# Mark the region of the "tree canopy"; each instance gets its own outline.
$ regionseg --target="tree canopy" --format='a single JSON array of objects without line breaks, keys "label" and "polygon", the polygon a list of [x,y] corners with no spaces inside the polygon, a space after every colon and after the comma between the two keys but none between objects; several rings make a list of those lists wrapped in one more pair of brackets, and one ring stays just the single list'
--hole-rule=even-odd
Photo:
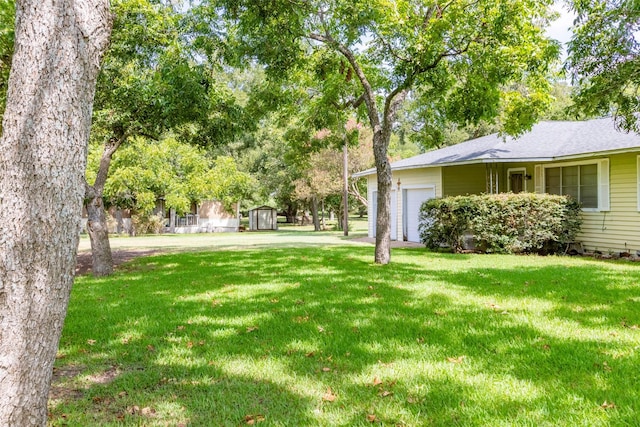
[{"label": "tree canopy", "polygon": [[589,115],[614,115],[618,124],[625,130],[640,132],[640,123],[638,115],[640,111],[640,43],[638,39],[640,28],[640,3],[636,0],[574,0],[569,2],[577,16],[573,30],[573,37],[569,43],[567,67],[571,72],[573,83],[578,86],[575,95],[575,109]]},{"label": "tree canopy", "polygon": [[[261,1],[255,0],[212,1],[208,3],[219,17],[217,6],[223,6],[230,25],[229,33],[237,37],[238,52],[267,64],[267,74],[273,77],[295,73],[307,59],[325,50],[329,55],[324,71],[322,94],[338,92],[343,104],[356,108],[368,121],[373,131],[373,143],[378,179],[376,262],[389,263],[391,176],[387,151],[397,111],[410,92],[419,100],[424,121],[441,127],[447,120],[464,123],[499,120],[502,129],[511,134],[518,134],[530,128],[549,102],[549,64],[558,57],[558,44],[544,36],[543,27],[548,23],[551,0],[491,0],[438,2],[434,1],[340,0],[299,2],[286,0]],[[344,81],[355,83],[345,87]]]},{"label": "tree canopy", "polygon": [[[111,173],[105,185],[104,197],[110,205],[130,209],[143,214],[150,214],[155,207],[157,199],[163,199],[167,208],[174,208],[179,215],[188,212],[192,203],[200,203],[206,200],[219,200],[230,210],[232,204],[245,197],[250,193],[254,184],[252,178],[247,174],[238,170],[235,160],[229,157],[220,156],[212,160],[202,148],[180,142],[172,137],[153,140],[137,137],[114,154]],[[88,175],[95,175],[99,166],[101,147],[95,145],[90,152],[87,171]]]}]

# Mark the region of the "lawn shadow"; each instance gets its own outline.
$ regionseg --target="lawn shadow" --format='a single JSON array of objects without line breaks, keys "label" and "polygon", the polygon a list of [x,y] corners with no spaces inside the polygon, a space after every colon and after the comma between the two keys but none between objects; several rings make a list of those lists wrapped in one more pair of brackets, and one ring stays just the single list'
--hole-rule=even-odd
[{"label": "lawn shadow", "polygon": [[[384,267],[371,264],[372,247],[332,247],[322,251],[310,248],[258,250],[224,251],[157,256],[134,261],[113,279],[88,279],[77,286],[61,344],[62,364],[83,364],[97,370],[116,365],[123,373],[110,384],[88,386],[83,403],[65,402],[54,414],[76,404],[95,412],[111,410],[114,421],[153,423],[157,419],[127,409],[133,406],[161,408],[192,425],[238,425],[246,422],[244,416],[263,416],[268,423],[283,425],[367,424],[372,407],[382,423],[443,423],[478,425],[480,419],[502,422],[513,420],[549,422],[563,410],[581,420],[585,406],[591,406],[597,417],[608,419],[600,404],[613,398],[618,406],[617,421],[631,420],[640,399],[635,383],[638,356],[629,350],[628,325],[639,323],[633,286],[639,276],[634,273],[625,278],[629,285],[610,286],[615,271],[602,264],[512,268],[478,268],[468,264],[474,257],[431,254],[426,264],[424,250],[394,250],[400,261]],[[581,334],[558,333],[544,326],[544,318],[582,328]],[[528,317],[528,301],[542,301],[543,316]],[[441,271],[438,260],[460,264],[456,271]],[[587,292],[576,284],[566,284],[568,277],[586,281]],[[625,336],[602,336],[602,327]],[[336,405],[325,397],[328,389],[337,396]],[[485,394],[478,388],[497,383]],[[116,402],[105,410],[104,401]]]}]

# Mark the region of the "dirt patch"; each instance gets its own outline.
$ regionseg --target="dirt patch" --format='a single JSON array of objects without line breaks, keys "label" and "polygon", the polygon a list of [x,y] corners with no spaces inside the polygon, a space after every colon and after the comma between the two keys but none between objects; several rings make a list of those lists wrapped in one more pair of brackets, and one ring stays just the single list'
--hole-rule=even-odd
[{"label": "dirt patch", "polygon": [[53,369],[52,380],[49,395],[49,400],[68,400],[81,398],[83,394],[82,390],[64,385],[67,381],[71,380],[80,374],[84,370],[84,366],[72,366],[74,365],[61,368],[54,367]]},{"label": "dirt patch", "polygon": [[[78,376],[85,370],[84,366],[71,365],[63,367],[54,367],[49,395],[49,400],[72,400],[82,398],[85,390],[81,388],[74,387],[74,383],[73,379]],[[111,366],[104,371],[93,375],[88,378],[89,385],[100,384],[108,384],[115,380],[120,375],[120,371],[115,366]]]},{"label": "dirt patch", "polygon": [[[159,249],[120,249],[118,250],[113,250],[112,255],[114,266],[114,268],[137,257],[148,256],[163,252]],[[91,273],[92,259],[92,255],[90,251],[88,252],[82,252],[77,255],[76,275],[83,275]]]},{"label": "dirt patch", "polygon": [[93,384],[108,384],[112,382],[120,373],[120,372],[117,368],[112,366],[105,371],[97,374],[92,375],[88,380]]}]

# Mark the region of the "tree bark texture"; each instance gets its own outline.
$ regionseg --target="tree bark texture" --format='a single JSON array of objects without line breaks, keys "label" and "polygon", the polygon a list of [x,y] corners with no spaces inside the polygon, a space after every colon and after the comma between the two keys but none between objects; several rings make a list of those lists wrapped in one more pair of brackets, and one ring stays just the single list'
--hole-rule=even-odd
[{"label": "tree bark texture", "polygon": [[84,204],[88,214],[87,223],[87,229],[90,239],[92,255],[92,272],[94,276],[106,276],[113,273],[113,260],[109,240],[107,219],[103,201],[104,188],[113,155],[121,144],[123,138],[109,140],[105,145],[101,158],[97,175],[93,185],[86,184]]},{"label": "tree bark texture", "polygon": [[0,145],[0,426],[46,426],[47,402],[53,366],[73,281],[80,228],[87,146],[93,100],[100,59],[107,46],[112,22],[108,0],[17,0],[16,5],[15,47]]},{"label": "tree bark texture", "polygon": [[96,196],[85,199],[85,206],[88,214],[87,223],[87,231],[90,238],[92,257],[92,272],[94,276],[106,276],[113,273],[113,261],[108,232],[108,226],[102,196]]},{"label": "tree bark texture", "polygon": [[375,262],[379,264],[389,264],[391,256],[390,244],[391,232],[390,234],[391,226],[390,221],[392,176],[390,163],[387,156],[388,138],[385,142],[385,133],[379,130],[373,135],[373,148],[377,174],[377,196],[376,229]]}]

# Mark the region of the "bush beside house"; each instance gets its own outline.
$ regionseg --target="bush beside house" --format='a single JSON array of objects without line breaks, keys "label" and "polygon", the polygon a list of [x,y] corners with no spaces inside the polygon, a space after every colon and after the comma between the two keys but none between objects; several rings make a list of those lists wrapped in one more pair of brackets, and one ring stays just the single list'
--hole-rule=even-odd
[{"label": "bush beside house", "polygon": [[501,193],[503,194],[459,196],[427,200],[421,207],[419,219],[419,230],[422,242],[429,248],[436,249],[448,247],[455,251],[460,251],[468,248],[467,238],[472,237],[474,246],[482,251],[504,253],[519,253],[523,252],[548,253],[563,251],[568,243],[574,241],[582,222],[580,204],[567,196],[529,193]]}]

